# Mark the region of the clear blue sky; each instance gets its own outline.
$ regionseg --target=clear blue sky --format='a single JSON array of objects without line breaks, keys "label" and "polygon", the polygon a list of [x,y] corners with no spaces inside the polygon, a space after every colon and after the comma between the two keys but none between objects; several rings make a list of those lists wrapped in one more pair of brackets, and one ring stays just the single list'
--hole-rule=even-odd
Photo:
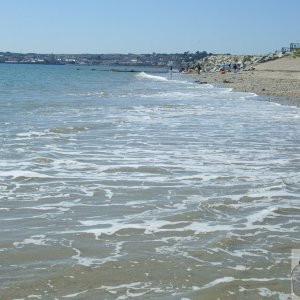
[{"label": "clear blue sky", "polygon": [[300,42],[300,0],[0,0],[0,51],[50,53],[176,53],[202,51],[217,53],[252,54],[268,53],[287,45],[291,42]]}]

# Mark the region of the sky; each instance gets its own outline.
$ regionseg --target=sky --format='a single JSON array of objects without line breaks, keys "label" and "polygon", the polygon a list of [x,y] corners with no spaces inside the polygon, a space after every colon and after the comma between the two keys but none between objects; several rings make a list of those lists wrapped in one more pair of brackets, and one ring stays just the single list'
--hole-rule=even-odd
[{"label": "sky", "polygon": [[203,51],[212,53],[253,54],[264,54],[279,50],[284,46],[288,46],[292,42],[300,42],[300,24],[299,20],[300,0],[126,0],[0,0],[0,51],[20,52],[49,53],[59,54],[64,53],[71,53],[75,54],[90,53],[100,54],[105,53],[177,53]]}]

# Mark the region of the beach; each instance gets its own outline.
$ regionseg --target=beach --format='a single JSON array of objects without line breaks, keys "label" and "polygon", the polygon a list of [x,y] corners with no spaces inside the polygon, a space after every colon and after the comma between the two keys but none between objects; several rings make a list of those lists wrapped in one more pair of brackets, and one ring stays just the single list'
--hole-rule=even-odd
[{"label": "beach", "polygon": [[221,72],[201,72],[198,79],[201,83],[205,82],[232,88],[237,91],[248,92],[254,93],[261,96],[265,96],[266,100],[279,102],[283,104],[300,106],[300,58],[298,57],[287,56],[289,57],[280,58],[273,61],[258,64],[254,68],[246,71],[242,70],[235,73],[233,72],[226,72],[225,74],[221,74]]}]

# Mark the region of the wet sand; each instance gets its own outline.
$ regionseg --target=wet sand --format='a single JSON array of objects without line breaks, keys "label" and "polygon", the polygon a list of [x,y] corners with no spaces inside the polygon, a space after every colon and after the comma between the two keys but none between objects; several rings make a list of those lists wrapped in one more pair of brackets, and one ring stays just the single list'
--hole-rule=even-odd
[{"label": "wet sand", "polygon": [[288,105],[295,105],[300,107],[300,58],[296,58],[288,57],[257,65],[254,70],[242,71],[238,71],[237,73],[229,72],[222,74],[219,72],[204,72],[197,76],[199,82],[205,82],[232,88],[237,91],[252,92],[261,96],[266,96],[266,99]]}]

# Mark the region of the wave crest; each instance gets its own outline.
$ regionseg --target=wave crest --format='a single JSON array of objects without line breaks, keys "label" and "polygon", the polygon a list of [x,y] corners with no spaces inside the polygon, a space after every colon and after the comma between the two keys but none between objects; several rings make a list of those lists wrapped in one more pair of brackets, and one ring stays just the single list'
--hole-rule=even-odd
[{"label": "wave crest", "polygon": [[141,72],[137,74],[136,77],[146,79],[161,81],[168,81],[168,79],[166,77],[154,75],[149,74],[144,72]]}]

